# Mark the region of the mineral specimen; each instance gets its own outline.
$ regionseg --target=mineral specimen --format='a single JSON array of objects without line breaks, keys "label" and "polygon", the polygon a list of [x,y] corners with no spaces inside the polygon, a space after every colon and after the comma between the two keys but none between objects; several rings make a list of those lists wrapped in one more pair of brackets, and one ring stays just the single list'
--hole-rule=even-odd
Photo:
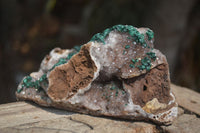
[{"label": "mineral specimen", "polygon": [[165,56],[158,50],[154,49],[153,43],[154,39],[154,35],[153,31],[147,28],[138,28],[128,25],[117,25],[103,31],[102,33],[96,33],[88,43],[81,46],[77,46],[70,50],[55,48],[43,59],[39,71],[32,73],[24,78],[19,85],[16,94],[17,98],[21,100],[31,100],[43,106],[51,106],[62,109],[99,116],[107,116],[132,120],[149,120],[159,124],[170,124],[177,116],[177,104],[175,101],[175,97],[171,91],[168,64]]}]

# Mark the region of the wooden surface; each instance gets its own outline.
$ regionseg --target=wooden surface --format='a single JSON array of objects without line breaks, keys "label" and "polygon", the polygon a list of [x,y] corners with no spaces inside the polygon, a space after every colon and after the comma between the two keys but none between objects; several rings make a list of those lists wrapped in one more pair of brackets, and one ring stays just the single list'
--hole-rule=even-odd
[{"label": "wooden surface", "polygon": [[[178,133],[176,132],[185,133],[198,133],[200,130],[200,120],[198,115],[200,115],[200,94],[186,88],[180,87],[172,84],[172,89],[176,96],[179,106],[180,104],[179,112],[179,116],[177,120],[173,124],[169,126],[163,126],[159,127],[151,123],[141,122],[134,122],[119,120],[112,120],[114,119],[96,117],[69,112],[67,111],[50,108],[41,107],[35,104],[26,102],[18,102],[0,105],[0,133],[16,133],[20,132],[29,133],[36,133],[40,132],[49,133],[71,133],[78,132],[76,133],[87,132],[95,132],[93,133],[100,132],[98,133],[105,132],[118,133],[124,132],[129,133],[146,132],[150,133],[157,132],[171,132]],[[195,114],[186,114],[189,111],[193,112]],[[184,113],[183,109],[187,109],[187,112]]]},{"label": "wooden surface", "polygon": [[54,119],[58,118],[72,114],[72,113],[65,111],[49,108],[42,108],[36,105],[37,104],[32,104],[24,102],[15,102],[17,103],[12,103],[0,105],[0,129],[2,128],[9,127],[13,127],[18,125],[22,125],[28,123],[32,123],[40,121]]},{"label": "wooden surface", "polygon": [[173,84],[171,84],[172,90],[172,91],[175,95],[177,101],[179,105],[180,106],[186,109],[199,115],[200,115],[200,93],[198,93],[194,91],[184,87],[177,86]]}]

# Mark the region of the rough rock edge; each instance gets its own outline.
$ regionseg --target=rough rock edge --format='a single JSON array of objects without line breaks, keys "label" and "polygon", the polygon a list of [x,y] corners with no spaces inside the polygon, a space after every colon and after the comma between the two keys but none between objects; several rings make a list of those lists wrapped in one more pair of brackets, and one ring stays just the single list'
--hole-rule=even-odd
[{"label": "rough rock edge", "polygon": [[[176,105],[169,110],[163,113],[160,113],[156,115],[152,114],[146,113],[145,112],[140,106],[134,104],[131,98],[129,96],[129,103],[130,103],[132,107],[130,108],[138,108],[142,111],[139,113],[143,114],[143,117],[147,116],[149,119],[157,123],[162,124],[170,124],[174,118],[172,118],[168,117],[166,121],[161,121],[163,120],[159,119],[165,116],[172,116],[176,117],[177,115],[176,116],[177,109],[177,105]],[[83,89],[80,90],[79,88],[78,92],[67,102],[65,101],[61,101],[65,104],[72,104],[78,102],[74,99],[78,99],[75,97],[78,97],[84,94],[84,92],[89,90],[90,88],[91,82],[88,86]],[[35,98],[25,97],[22,95],[17,94],[17,97],[20,99],[27,99],[32,100],[44,106],[46,103],[48,107],[50,105],[57,107],[60,104],[55,103],[56,101],[52,102],[54,101],[43,103],[41,102]],[[91,53],[90,55],[95,64],[97,68],[97,70],[94,75],[94,78],[91,80],[94,81],[98,76],[99,72],[101,68],[101,66],[100,64]],[[166,61],[162,61],[167,59],[165,57],[165,56],[157,50],[155,50],[156,54],[159,54],[162,58],[158,64],[156,65],[155,63],[154,66],[150,69],[152,69],[156,66],[159,64],[161,64]],[[168,105],[174,103],[175,99],[171,91],[170,94],[173,98],[168,104]],[[95,43],[97,42],[92,42],[90,43],[91,47],[95,47],[99,45]],[[88,111],[85,112],[79,111],[83,113],[88,113],[96,115],[94,114],[96,113],[90,113],[90,111],[86,112]],[[69,105],[69,109],[66,105],[64,108],[66,108],[70,110],[71,107]],[[133,119],[136,119],[138,118],[135,118],[135,114],[132,115],[134,116]],[[123,77],[122,75],[122,78],[131,78],[129,77]],[[62,65],[58,66],[61,67]],[[137,76],[137,73],[136,75],[133,76]],[[47,98],[46,100],[43,101],[47,101]],[[141,74],[140,72],[139,76]],[[131,111],[135,112],[132,110],[131,110]],[[41,65],[42,66],[45,64]],[[141,72],[144,73],[146,72]],[[168,74],[169,76],[169,71]],[[63,104],[61,107],[62,108]],[[85,45],[87,45],[86,43]],[[72,58],[74,58],[73,56]],[[65,65],[64,63],[63,65]],[[67,57],[67,54],[66,55]],[[49,74],[48,75],[49,77]],[[47,97],[48,99],[48,96]],[[72,109],[73,111],[73,108]]]}]

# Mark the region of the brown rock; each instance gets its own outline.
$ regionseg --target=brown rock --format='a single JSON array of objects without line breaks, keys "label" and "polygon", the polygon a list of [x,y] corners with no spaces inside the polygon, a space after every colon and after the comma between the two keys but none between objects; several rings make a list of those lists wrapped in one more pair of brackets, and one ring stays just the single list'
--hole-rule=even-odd
[{"label": "brown rock", "polygon": [[[163,65],[159,65],[151,70],[147,74],[125,80],[124,84],[127,89],[129,89],[132,94],[133,97],[132,98],[133,102],[143,107],[146,103],[154,98],[155,98],[162,103],[168,103],[171,99],[172,101],[172,97],[169,97],[170,89],[170,79],[169,79],[167,74],[168,72],[168,68],[167,64],[161,64]],[[134,88],[136,89],[131,89]]]},{"label": "brown rock", "polygon": [[88,86],[91,82],[94,76],[94,74],[97,70],[97,69],[94,63],[89,54],[90,44],[89,45],[85,45],[83,46],[81,51],[77,54],[67,63],[58,67],[51,71],[49,75],[49,87],[47,93],[50,98],[57,101],[62,99],[66,100],[70,98],[74,95],[76,94],[79,89],[83,89]]},{"label": "brown rock", "polygon": [[144,28],[137,29],[132,26],[125,25],[118,25],[106,30],[102,33],[96,34],[89,43],[83,45],[80,50],[76,47],[71,50],[54,49],[41,63],[41,68],[39,72],[31,74],[31,77],[25,77],[19,86],[16,94],[19,99],[23,99],[32,100],[42,105],[49,106],[98,116],[109,116],[123,119],[153,121],[159,124],[170,124],[177,116],[177,106],[174,95],[171,91],[168,64],[165,56],[159,51],[153,48],[153,33],[150,29]]}]

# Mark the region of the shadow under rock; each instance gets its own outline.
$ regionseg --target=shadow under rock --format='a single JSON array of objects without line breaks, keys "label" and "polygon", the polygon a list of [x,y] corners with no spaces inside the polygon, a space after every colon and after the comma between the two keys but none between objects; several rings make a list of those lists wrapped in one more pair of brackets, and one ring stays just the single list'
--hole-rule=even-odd
[{"label": "shadow under rock", "polygon": [[76,114],[78,113],[67,111],[68,110],[58,109],[53,107],[49,107],[41,106],[31,101],[25,101],[25,102],[34,106],[41,109],[49,112],[54,113],[58,115],[69,115]]}]

